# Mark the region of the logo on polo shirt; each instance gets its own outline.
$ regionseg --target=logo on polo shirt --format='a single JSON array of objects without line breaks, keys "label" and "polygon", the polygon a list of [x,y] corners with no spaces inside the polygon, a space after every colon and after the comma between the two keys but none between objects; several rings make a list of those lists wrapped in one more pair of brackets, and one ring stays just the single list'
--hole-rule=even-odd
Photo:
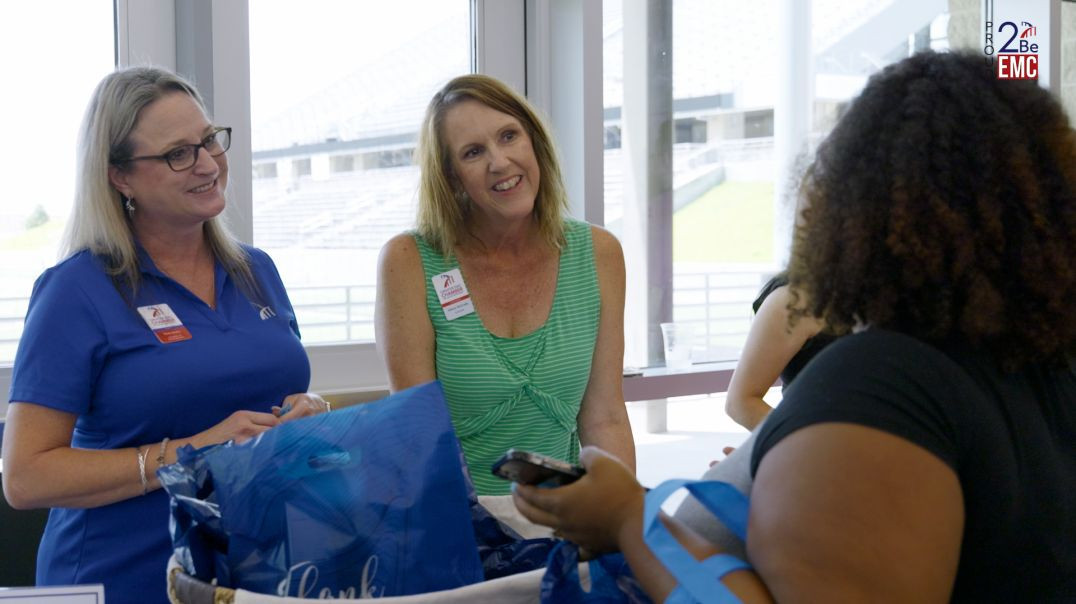
[{"label": "logo on polo shirt", "polygon": [[277,316],[277,314],[271,306],[267,305],[261,305],[253,301],[249,301],[253,309],[257,311],[259,318],[263,321]]}]

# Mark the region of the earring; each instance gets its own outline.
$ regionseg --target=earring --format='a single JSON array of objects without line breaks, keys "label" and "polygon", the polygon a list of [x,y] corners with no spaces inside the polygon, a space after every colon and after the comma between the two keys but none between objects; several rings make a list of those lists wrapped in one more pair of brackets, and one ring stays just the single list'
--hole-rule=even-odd
[{"label": "earring", "polygon": [[136,209],[133,198],[125,197],[123,205],[128,214],[133,214]]}]

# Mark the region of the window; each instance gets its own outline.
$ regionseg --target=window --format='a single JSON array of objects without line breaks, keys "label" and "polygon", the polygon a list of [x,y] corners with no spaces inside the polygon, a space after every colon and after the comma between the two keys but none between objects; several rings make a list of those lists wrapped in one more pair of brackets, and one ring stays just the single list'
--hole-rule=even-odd
[{"label": "window", "polygon": [[252,165],[253,178],[277,178],[277,165],[274,163],[262,163]]},{"label": "window", "polygon": [[277,264],[294,305],[305,343],[372,341],[376,259],[380,248],[390,237],[413,226],[418,176],[412,157],[423,112],[432,94],[450,78],[471,71],[471,3],[467,0],[402,0],[374,4],[344,0],[260,0],[249,3],[252,145],[255,176],[252,207],[254,244],[268,252]]},{"label": "window", "polygon": [[56,263],[59,242],[71,207],[74,189],[76,139],[83,112],[97,82],[114,68],[116,57],[113,0],[88,0],[63,3],[63,18],[57,18],[57,8],[53,2],[6,2],[0,22],[0,56],[7,57],[0,65],[0,80],[7,84],[0,102],[6,121],[4,128],[5,144],[0,145],[0,163],[3,167],[7,191],[0,207],[0,262],[4,276],[0,283],[0,364],[10,364],[14,358],[32,286],[39,273]]},{"label": "window", "polygon": [[[647,275],[634,296],[629,278],[626,339],[627,363],[643,365],[663,363],[656,322],[672,320],[695,325],[694,361],[736,360],[750,326],[751,302],[766,279],[784,265],[790,234],[790,184],[815,144],[832,128],[841,112],[875,70],[925,48],[947,48],[946,4],[832,0],[794,3],[803,14],[790,18],[782,13],[786,4],[771,0],[749,3],[732,0],[662,0],[646,2],[605,1],[603,20],[606,226],[619,236],[625,248],[629,275]],[[782,36],[781,19],[795,20],[793,36]],[[674,124],[671,132],[661,126],[663,119]],[[793,65],[791,56],[808,57]],[[671,286],[671,301],[662,293]]]},{"label": "window", "polygon": [[[562,15],[569,9],[595,3],[527,2],[525,21],[523,0],[438,0],[391,2],[245,0],[215,3],[68,0],[11,4],[0,21],[0,50],[15,58],[34,48],[33,61],[4,63],[0,75],[35,93],[4,97],[5,114],[22,116],[7,128],[46,161],[30,162],[7,146],[0,153],[17,189],[0,207],[0,366],[0,390],[4,390],[33,279],[55,260],[54,243],[70,199],[74,132],[91,87],[112,65],[150,62],[177,69],[200,84],[220,123],[251,124],[253,132],[237,132],[231,149],[230,218],[239,237],[267,249],[277,262],[298,308],[318,390],[382,386],[385,378],[370,344],[319,346],[324,342],[369,341],[375,258],[382,241],[411,224],[414,200],[413,129],[430,94],[447,77],[473,69],[501,78],[528,95],[549,114],[562,147],[578,132],[597,132],[591,123],[564,117],[541,91],[563,91],[582,55],[603,60],[604,111],[585,118],[603,120],[602,152],[564,162],[564,172],[604,165],[604,222],[622,239],[628,258],[629,281],[648,285],[646,256],[631,256],[636,249],[655,249],[640,232],[626,231],[624,217],[637,185],[629,154],[640,138],[624,120],[624,82],[641,63],[625,63],[624,54],[652,44],[645,37],[628,43],[624,0],[603,0],[604,16],[596,22],[581,20],[587,32],[599,28],[600,45],[554,43],[579,23],[558,23],[544,40],[530,11]],[[805,88],[811,115],[804,137],[812,145],[829,130],[868,74],[914,48],[979,44],[981,2],[905,2],[764,0],[747,4],[724,0],[631,0],[632,5],[669,5],[668,47],[673,52],[669,141],[660,161],[670,163],[669,268],[670,316],[706,327],[695,351],[697,360],[734,356],[750,323],[749,302],[764,275],[780,266],[782,236],[774,154],[782,135],[783,106],[776,94],[778,85],[800,71],[778,62],[776,31],[787,6],[809,7],[805,20],[813,74]],[[649,317],[630,314],[646,296],[629,295],[628,351],[657,329]],[[555,51],[570,57],[547,72],[530,64],[530,57]],[[41,245],[28,241],[26,225],[47,219],[33,234],[51,241]],[[45,110],[66,133],[55,132],[33,118]],[[330,157],[351,156],[349,171],[333,172]],[[1072,23],[1076,5],[1064,2],[1061,20]],[[1060,89],[1071,106],[1075,84],[1065,79]],[[354,204],[384,209],[356,217]],[[340,197],[321,208],[316,201],[338,193]],[[602,194],[574,195],[589,204]],[[66,119],[59,105],[74,103]],[[347,79],[361,68],[365,79]]]},{"label": "window", "polygon": [[311,162],[310,158],[304,158],[300,159],[292,160],[292,177],[295,178],[311,175]]}]

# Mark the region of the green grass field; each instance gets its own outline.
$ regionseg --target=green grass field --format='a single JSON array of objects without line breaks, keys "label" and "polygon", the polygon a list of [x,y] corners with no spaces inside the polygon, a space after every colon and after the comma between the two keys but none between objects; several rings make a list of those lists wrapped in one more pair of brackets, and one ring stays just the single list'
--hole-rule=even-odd
[{"label": "green grass field", "polygon": [[[771,262],[773,253],[773,184],[766,182],[725,182],[715,187],[673,215],[674,262],[730,262],[734,263]],[[0,250],[26,250],[56,246],[63,229],[63,222],[52,220],[40,226],[0,240]]]},{"label": "green grass field", "polygon": [[55,247],[63,231],[64,223],[56,220],[51,220],[39,226],[19,233],[6,238],[0,238],[0,251],[29,250],[45,247]]},{"label": "green grass field", "polygon": [[715,187],[673,215],[673,262],[698,262],[767,263],[773,260],[774,188],[771,182],[725,182]]}]

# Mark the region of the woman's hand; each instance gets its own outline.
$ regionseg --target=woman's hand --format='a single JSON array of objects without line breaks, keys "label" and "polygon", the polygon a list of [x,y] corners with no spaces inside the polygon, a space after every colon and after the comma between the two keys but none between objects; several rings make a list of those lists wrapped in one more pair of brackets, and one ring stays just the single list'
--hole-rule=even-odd
[{"label": "woman's hand", "polygon": [[[727,446],[722,449],[725,456],[727,457],[732,454],[733,450],[734,452],[737,447]],[[713,460],[708,464],[711,468],[719,463],[722,460]]]},{"label": "woman's hand", "polygon": [[316,393],[307,392],[292,394],[285,397],[279,406],[272,406],[272,414],[279,418],[281,423],[330,411],[332,406]]},{"label": "woman's hand", "polygon": [[265,431],[280,424],[283,420],[270,413],[241,410],[235,412],[219,423],[204,431],[197,434],[190,439],[190,444],[198,448],[233,440],[237,443],[241,443],[260,434]]},{"label": "woman's hand", "polygon": [[550,489],[524,485],[515,485],[513,496],[516,506],[525,517],[536,523],[554,528],[556,533],[592,552],[603,553],[619,549],[623,532],[630,529],[641,534],[644,490],[635,479],[633,474],[622,462],[596,447],[585,447],[581,453],[581,460],[588,473],[570,485]]},{"label": "woman's hand", "polygon": [[191,438],[189,443],[198,448],[233,440],[237,443],[242,443],[282,423],[328,411],[331,407],[328,402],[315,393],[298,393],[286,396],[279,406],[272,406],[272,413],[241,410],[233,413],[221,422]]}]

